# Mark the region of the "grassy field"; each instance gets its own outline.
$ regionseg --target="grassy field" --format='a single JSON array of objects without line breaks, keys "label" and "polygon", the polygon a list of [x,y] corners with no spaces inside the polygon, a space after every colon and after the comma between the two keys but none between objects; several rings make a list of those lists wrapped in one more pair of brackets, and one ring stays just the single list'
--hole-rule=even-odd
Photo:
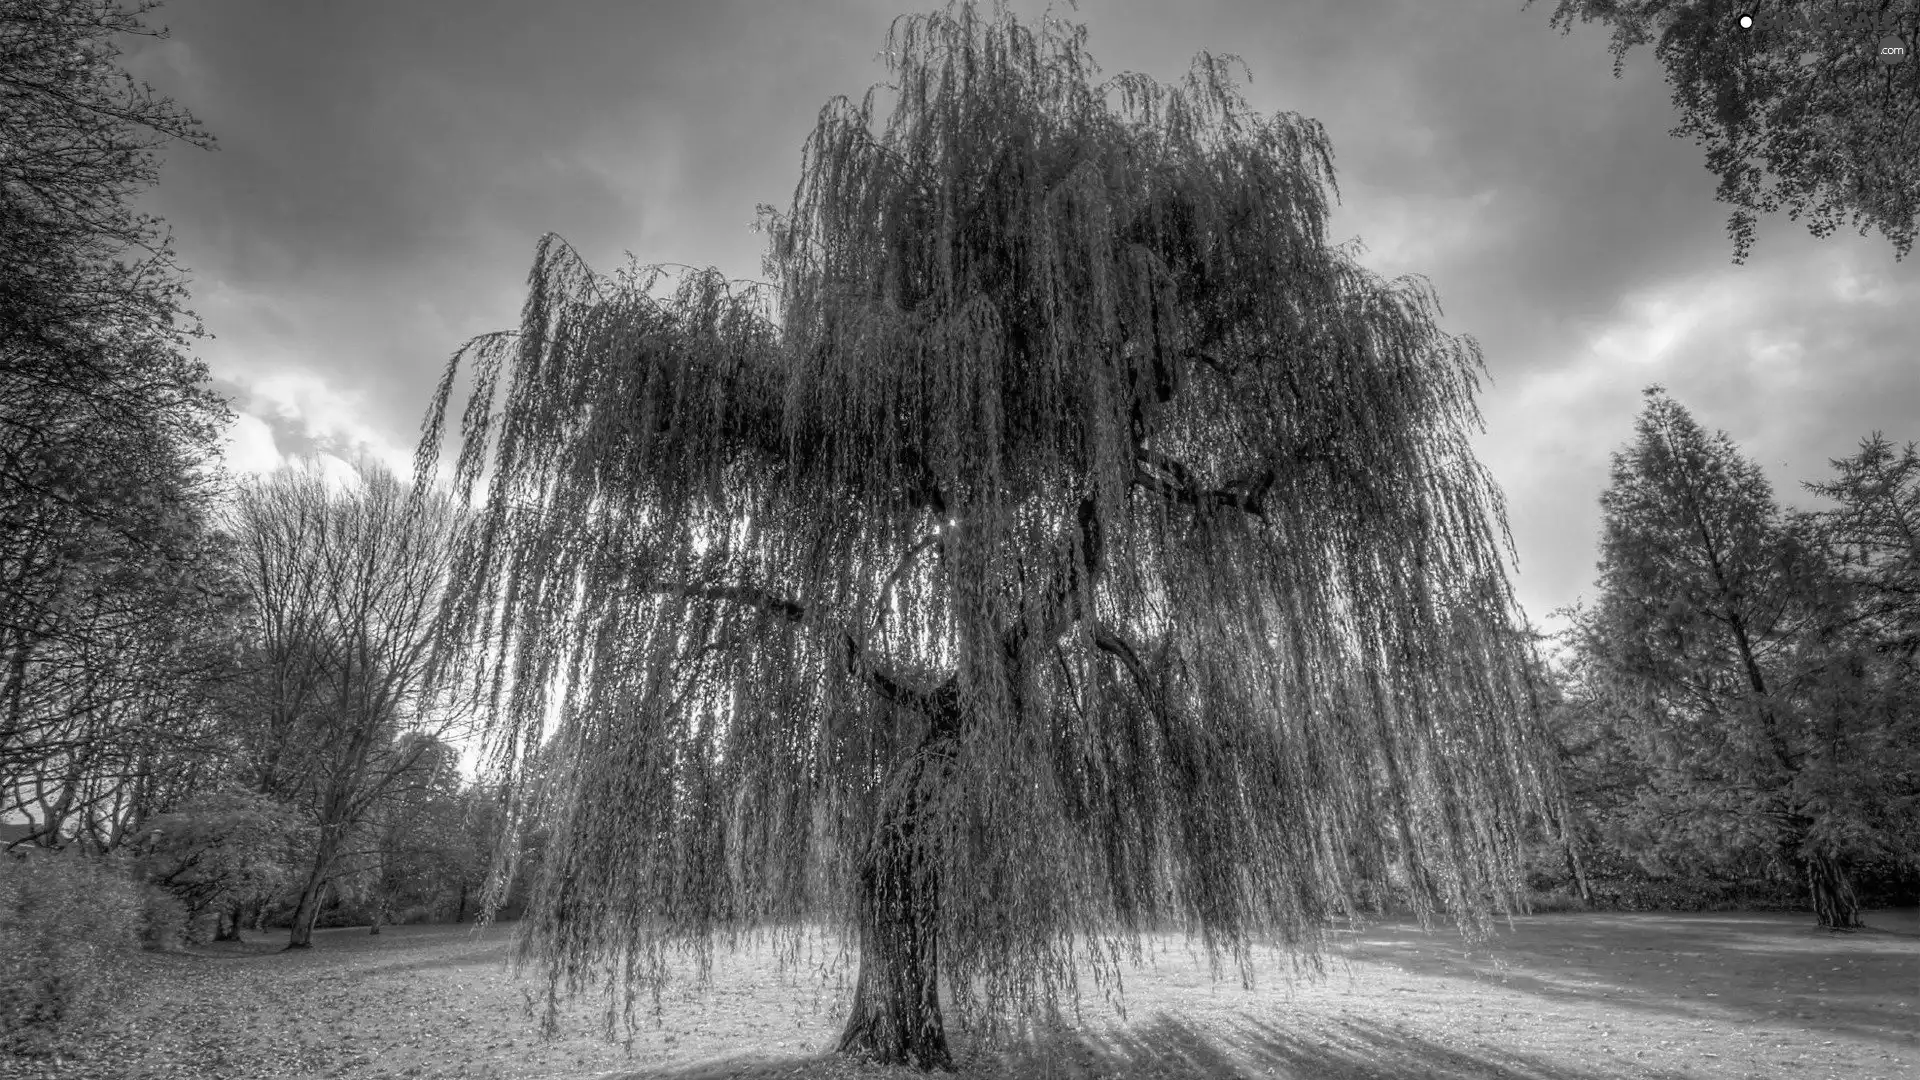
[{"label": "grassy field", "polygon": [[[1875,912],[1864,933],[1831,936],[1814,930],[1810,916],[1767,914],[1551,914],[1520,919],[1491,946],[1469,951],[1453,934],[1390,921],[1344,937],[1326,979],[1289,985],[1283,964],[1251,992],[1232,981],[1218,985],[1177,938],[1127,982],[1128,1022],[1119,1022],[1095,999],[1079,1032],[1012,1055],[968,1054],[963,1077],[1248,1077],[1302,1080],[1583,1080],[1765,1077],[1850,1080],[1920,1079],[1920,912]],[[507,930],[436,926],[322,931],[308,953],[278,954],[273,939],[140,958],[125,1024],[83,1061],[0,1061],[0,1077],[159,1078],[377,1077],[775,1079],[903,1077],[914,1074],[854,1065],[822,1051],[836,1032],[835,988],[807,974],[779,977],[765,951],[717,956],[710,989],[670,995],[659,1023],[645,1022],[629,1048],[600,1040],[588,1005],[571,1012],[561,1039],[542,1043],[527,1010],[527,983],[504,971]]]}]

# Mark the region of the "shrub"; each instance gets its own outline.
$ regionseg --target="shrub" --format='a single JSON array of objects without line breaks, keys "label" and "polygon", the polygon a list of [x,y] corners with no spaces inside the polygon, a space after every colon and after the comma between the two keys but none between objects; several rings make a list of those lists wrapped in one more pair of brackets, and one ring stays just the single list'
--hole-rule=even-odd
[{"label": "shrub", "polygon": [[134,868],[137,877],[172,894],[183,908],[179,921],[190,941],[209,932],[219,914],[275,895],[289,885],[298,827],[286,807],[258,794],[227,791],[201,795],[177,810],[148,819]]},{"label": "shrub", "polygon": [[125,964],[125,954],[140,947],[146,923],[145,893],[112,861],[95,857],[35,851],[25,856],[0,856],[0,1050],[22,1054],[47,1054],[68,1045],[104,1016],[104,1006],[113,996]]}]

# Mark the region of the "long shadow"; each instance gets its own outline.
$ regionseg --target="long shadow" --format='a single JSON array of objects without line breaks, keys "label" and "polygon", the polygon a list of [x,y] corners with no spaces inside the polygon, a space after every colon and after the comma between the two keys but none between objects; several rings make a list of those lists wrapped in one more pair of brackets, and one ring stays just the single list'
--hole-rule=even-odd
[{"label": "long shadow", "polygon": [[[1271,1080],[1400,1080],[1414,1076],[1430,1080],[1617,1080],[1630,1074],[1638,1080],[1686,1080],[1687,1074],[1637,1062],[1592,1068],[1516,1051],[1491,1051],[1450,1046],[1414,1033],[1364,1021],[1346,1021],[1338,1032],[1318,1031],[1304,1037],[1244,1014],[1225,1031],[1211,1031],[1167,1015],[1124,1028],[1095,1034],[1060,1034],[1014,1051],[964,1055],[956,1080],[1169,1080],[1261,1077]],[[835,1054],[778,1058],[746,1057],[702,1065],[637,1070],[606,1076],[604,1080],[887,1080],[915,1075],[905,1070],[863,1067]]]},{"label": "long shadow", "polygon": [[377,972],[382,974],[450,969],[483,966],[503,966],[509,955],[509,941],[503,936],[491,936],[484,938],[477,937],[457,942],[446,940],[423,943],[438,948],[438,952],[409,960],[398,959],[402,949],[396,949],[391,960],[376,956],[366,964],[365,970],[369,973]]},{"label": "long shadow", "polygon": [[348,956],[367,971],[392,972],[433,970],[502,963],[506,958],[510,931],[496,928],[477,935],[469,926],[456,930],[438,924],[433,926],[390,928],[380,935],[369,935],[363,927],[330,928],[315,932],[313,949],[287,950],[283,935],[252,936],[237,942],[212,943],[157,955],[187,961],[200,961],[222,964],[248,960],[289,968],[306,964],[330,968]]},{"label": "long shadow", "polygon": [[1362,933],[1342,950],[1354,960],[1389,964],[1411,973],[1495,984],[1560,1004],[1588,1004],[1704,1021],[1777,1022],[1857,1037],[1905,1043],[1900,1018],[1887,994],[1904,994],[1920,972],[1920,938],[1901,929],[1876,929],[1854,934],[1828,934],[1793,916],[1636,914],[1611,916],[1584,915],[1526,917],[1482,946],[1469,947],[1454,933],[1437,929],[1429,936],[1407,925],[1383,926]]}]

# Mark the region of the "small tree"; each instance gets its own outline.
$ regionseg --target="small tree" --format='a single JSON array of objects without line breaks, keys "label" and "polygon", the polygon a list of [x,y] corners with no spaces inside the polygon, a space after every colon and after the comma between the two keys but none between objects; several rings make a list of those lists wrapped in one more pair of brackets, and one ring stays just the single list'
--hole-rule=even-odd
[{"label": "small tree", "polygon": [[[1897,259],[1912,250],[1920,208],[1920,117],[1912,107],[1920,92],[1920,65],[1910,57],[1920,40],[1920,6],[1863,0],[1741,5],[1699,0],[1558,0],[1551,22],[1569,31],[1575,20],[1610,23],[1616,78],[1630,48],[1651,43],[1673,89],[1673,103],[1683,119],[1673,132],[1705,146],[1707,167],[1722,179],[1716,197],[1736,208],[1728,221],[1735,262],[1743,262],[1753,246],[1758,216],[1785,208],[1793,221],[1805,215],[1813,236],[1828,236],[1850,220],[1864,235],[1871,226],[1892,242]],[[1901,63],[1882,63],[1879,48],[1889,37],[1904,44],[1909,59]],[[1742,14],[1752,16],[1751,26],[1739,25]]]},{"label": "small tree", "polygon": [[1469,453],[1477,352],[1437,330],[1423,283],[1378,281],[1325,241],[1330,153],[1317,123],[1247,111],[1228,65],[1207,56],[1173,89],[1132,74],[1098,84],[1079,29],[1049,21],[1039,30],[964,5],[898,22],[888,44],[893,115],[877,128],[873,95],[822,110],[790,213],[766,217],[777,297],[697,272],[666,296],[646,273],[599,280],[551,236],[541,243],[520,333],[483,338],[455,357],[430,417],[420,476],[433,477],[442,419],[463,356],[478,363],[455,480],[467,494],[491,470],[487,502],[454,554],[444,635],[455,667],[495,693],[498,747],[509,766],[541,742],[550,706],[557,714],[546,859],[521,941],[549,965],[549,997],[605,979],[625,984],[615,1003],[666,977],[667,948],[757,928],[797,935],[805,918],[826,917],[859,949],[859,975],[839,1048],[925,1068],[950,1062],[940,986],[963,1021],[991,1028],[1048,1014],[1073,995],[1080,961],[1110,980],[1147,931],[1185,927],[1247,974],[1255,942],[1315,947],[1330,917],[1352,910],[1352,883],[1400,860],[1422,918],[1444,908],[1471,930],[1512,899],[1527,763],[1527,669],[1502,568],[1496,493]]}]

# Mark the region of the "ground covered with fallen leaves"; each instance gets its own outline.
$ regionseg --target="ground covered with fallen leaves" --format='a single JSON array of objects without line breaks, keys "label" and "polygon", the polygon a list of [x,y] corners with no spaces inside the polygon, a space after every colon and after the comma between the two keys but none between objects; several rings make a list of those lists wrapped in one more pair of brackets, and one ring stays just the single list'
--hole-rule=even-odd
[{"label": "ground covered with fallen leaves", "polygon": [[[1178,938],[1158,942],[1152,964],[1126,979],[1127,1022],[1094,999],[1077,1030],[1013,1054],[961,1049],[962,1077],[1158,1078],[1239,1077],[1299,1080],[1665,1080],[1721,1078],[1920,1080],[1920,911],[1872,912],[1867,932],[1830,936],[1801,914],[1550,914],[1518,919],[1492,943],[1468,949],[1454,933],[1390,921],[1344,935],[1324,979],[1289,983],[1283,961],[1248,991],[1235,978],[1220,984]],[[508,928],[421,927],[321,931],[312,950],[283,954],[272,939],[139,957],[120,1028],[94,1042],[83,1060],[0,1059],[0,1078],[419,1078],[755,1080],[896,1079],[913,1073],[858,1065],[824,1052],[835,1034],[843,982],[796,970],[780,974],[766,949],[716,955],[711,986],[668,993],[658,1020],[644,1019],[629,1046],[602,1040],[589,1002],[564,1014],[560,1038],[543,1042],[528,1002],[535,981],[506,971]]]}]

